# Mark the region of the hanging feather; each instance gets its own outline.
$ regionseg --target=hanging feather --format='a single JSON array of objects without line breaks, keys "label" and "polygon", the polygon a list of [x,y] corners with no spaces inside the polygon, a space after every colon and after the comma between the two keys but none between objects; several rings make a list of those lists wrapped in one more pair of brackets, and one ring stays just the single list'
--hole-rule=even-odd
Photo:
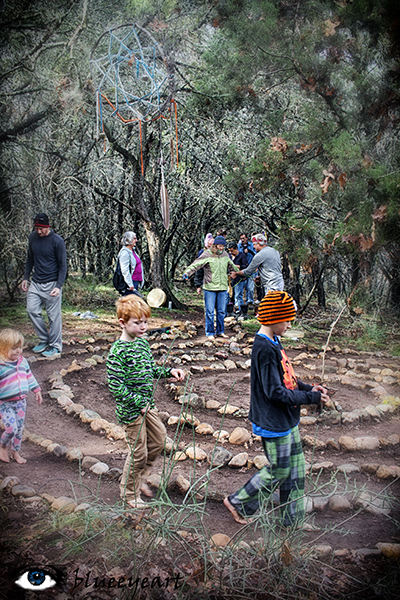
[{"label": "hanging feather", "polygon": [[164,227],[168,231],[170,224],[169,199],[167,189],[164,183],[162,183],[160,192],[161,194],[161,209]]},{"label": "hanging feather", "polygon": [[161,179],[162,179],[160,191],[161,201],[161,211],[164,227],[168,231],[170,224],[170,218],[169,201],[167,189],[164,182],[164,174],[163,165],[161,162]]}]

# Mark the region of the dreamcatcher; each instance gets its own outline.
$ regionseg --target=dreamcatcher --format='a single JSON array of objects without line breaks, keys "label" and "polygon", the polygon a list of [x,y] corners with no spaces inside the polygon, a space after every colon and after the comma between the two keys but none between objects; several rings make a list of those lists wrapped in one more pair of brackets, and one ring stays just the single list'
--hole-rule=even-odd
[{"label": "dreamcatcher", "polygon": [[[168,72],[167,62],[161,47],[147,30],[137,25],[122,25],[102,34],[92,52],[91,63],[94,81],[96,82],[96,101],[97,137],[104,133],[104,117],[105,113],[118,118],[124,123],[137,123],[139,131],[140,155],[142,175],[144,171],[142,141],[142,128],[144,123],[159,120],[162,140],[162,120],[169,120],[170,126],[171,166],[179,164],[178,152],[177,107],[173,95],[173,74]],[[169,229],[169,202],[164,175],[164,162],[161,142],[161,154],[159,162],[161,173],[161,211],[165,229]],[[175,126],[173,132],[172,125],[173,121]]]}]

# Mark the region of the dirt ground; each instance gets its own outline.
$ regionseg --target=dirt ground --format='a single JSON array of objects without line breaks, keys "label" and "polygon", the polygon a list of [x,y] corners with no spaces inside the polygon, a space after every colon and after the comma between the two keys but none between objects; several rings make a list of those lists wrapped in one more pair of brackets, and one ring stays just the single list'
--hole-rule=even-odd
[{"label": "dirt ground", "polygon": [[[57,401],[49,396],[52,386],[50,379],[54,374],[68,368],[74,360],[85,368],[64,374],[63,383],[72,389],[74,402],[98,413],[104,419],[116,423],[114,401],[107,387],[105,362],[89,366],[84,360],[94,355],[105,356],[113,340],[118,337],[119,331],[115,321],[103,319],[84,321],[76,317],[69,317],[64,323],[64,347],[62,357],[55,360],[33,359],[32,370],[43,389],[44,402],[40,407],[29,397],[25,430],[70,448],[80,448],[84,456],[93,456],[113,468],[122,469],[126,454],[125,441],[109,439],[103,434],[97,433],[75,416],[66,414]],[[221,415],[216,409],[202,408],[193,411],[200,422],[209,424],[216,432],[221,428],[231,433],[238,426],[251,431],[251,425],[245,415],[249,407],[250,369],[240,367],[230,370],[212,370],[212,366],[227,359],[244,362],[250,358],[246,349],[251,348],[252,335],[248,334],[238,341],[241,354],[231,354],[229,340],[221,340],[207,346],[200,310],[179,318],[182,324],[187,318],[197,326],[197,334],[189,339],[150,339],[155,359],[159,360],[168,352],[168,364],[175,364],[176,358],[190,375],[187,391],[195,393],[207,400],[216,400],[223,406],[226,402],[240,408],[239,415]],[[321,511],[313,511],[309,520],[320,528],[319,532],[305,534],[308,546],[314,543],[330,545],[334,551],[373,550],[378,542],[400,543],[399,515],[400,480],[392,478],[386,479],[360,470],[347,475],[339,471],[336,476],[337,495],[345,495],[353,504],[349,512],[336,512],[328,507]],[[79,470],[78,462],[55,456],[40,445],[24,440],[21,453],[27,460],[26,464],[0,463],[0,481],[9,476],[17,476],[22,484],[32,487],[38,495],[46,493],[56,498],[62,496],[75,497],[77,501],[93,502],[100,500],[111,505],[119,502],[118,480],[105,476],[99,477],[88,470]],[[400,360],[383,354],[357,353],[349,347],[327,351],[325,367],[330,395],[344,412],[380,404],[364,383],[374,375],[367,370],[389,368],[394,372],[400,371]],[[324,472],[311,474],[306,491],[311,493],[328,481],[335,470],[344,464],[361,467],[367,463],[400,467],[400,444],[381,443],[376,450],[345,452],[338,444],[330,443],[321,450],[304,444],[305,457],[308,463],[332,462],[331,467]],[[225,466],[211,472],[203,527],[210,536],[221,532],[232,538],[241,529],[221,502],[223,497],[242,486],[256,471],[255,466],[236,469]],[[383,440],[400,434],[400,420],[398,412],[379,419],[361,421],[346,425],[332,423],[301,425],[301,435],[324,441],[337,441],[343,434],[355,438],[370,436]],[[299,378],[308,383],[317,383],[322,363],[321,353],[322,343],[309,347],[300,340],[284,339],[284,346]],[[156,393],[156,404],[166,424],[168,436],[173,440],[178,426],[168,424],[168,416],[179,416],[181,408],[170,385],[174,380],[159,381]],[[356,512],[353,501],[356,490],[367,490],[378,495],[387,494],[392,500],[391,515]],[[32,522],[32,510],[22,500],[3,493],[2,500],[7,519],[7,526]],[[171,478],[183,475],[187,480],[199,479],[208,472],[207,460],[195,461],[188,459],[175,463]],[[186,425],[181,431],[179,448],[184,449],[194,441],[208,456],[218,443],[212,435],[200,435]],[[338,371],[337,359],[344,359],[367,365],[354,385],[347,385],[333,378]],[[347,566],[341,562],[340,568],[358,572],[380,569],[382,573],[392,565],[388,560],[376,557],[373,569],[358,554],[357,565],[347,557]],[[260,441],[256,440],[245,446],[225,442],[221,445],[235,455],[246,451],[250,461],[263,453]],[[398,380],[384,386],[392,397],[400,396],[400,387]],[[168,457],[159,457],[153,471],[161,475],[168,462]],[[170,498],[179,505],[184,495],[171,486]],[[256,526],[249,527],[245,539],[256,539],[261,535]],[[186,362],[182,355],[188,354],[194,358],[198,352],[206,354],[206,359]],[[167,325],[169,321],[152,318],[149,329]],[[319,408],[308,410],[308,416],[319,417]],[[236,332],[229,326],[226,331],[232,339]],[[33,357],[32,351],[27,347],[25,357]],[[301,354],[306,355],[299,361],[295,360]]]}]

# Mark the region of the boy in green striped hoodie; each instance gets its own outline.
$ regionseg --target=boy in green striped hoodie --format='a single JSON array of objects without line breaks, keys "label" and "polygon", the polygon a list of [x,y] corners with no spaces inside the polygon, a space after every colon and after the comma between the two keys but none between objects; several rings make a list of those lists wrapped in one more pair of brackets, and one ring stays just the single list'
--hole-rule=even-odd
[{"label": "boy in green striped hoodie", "polygon": [[124,428],[129,449],[120,484],[120,495],[131,508],[141,508],[147,505],[139,495],[153,496],[145,480],[150,474],[152,465],[163,448],[166,435],[166,430],[158,415],[154,400],[153,387],[153,380],[162,377],[175,377],[179,382],[184,379],[185,373],[182,369],[170,368],[156,365],[147,340],[143,337],[146,333],[151,312],[150,307],[140,297],[129,295],[119,299],[116,304],[117,308],[117,315],[122,331],[121,337],[112,345],[107,361],[107,371],[109,388],[116,401],[116,417]]}]

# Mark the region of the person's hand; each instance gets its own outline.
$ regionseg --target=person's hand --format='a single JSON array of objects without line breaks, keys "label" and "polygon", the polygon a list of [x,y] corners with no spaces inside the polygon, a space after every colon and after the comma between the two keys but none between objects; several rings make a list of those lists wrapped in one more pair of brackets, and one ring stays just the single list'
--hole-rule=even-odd
[{"label": "person's hand", "polygon": [[50,293],[50,296],[56,297],[57,296],[60,294],[60,288],[55,287]]},{"label": "person's hand", "polygon": [[28,280],[23,280],[21,284],[21,289],[25,292],[27,292],[29,287],[29,283]]},{"label": "person's hand", "polygon": [[184,281],[188,280],[188,275],[187,274],[183,274],[182,277],[182,278]]},{"label": "person's hand", "polygon": [[143,414],[143,415],[147,412],[149,408],[149,404],[148,404],[142,409],[141,410],[141,414]]},{"label": "person's hand", "polygon": [[318,385],[313,386],[312,391],[319,391],[321,394],[321,403],[324,404],[329,404],[330,402],[330,398],[328,394],[327,389],[321,385],[318,384]]},{"label": "person's hand", "polygon": [[40,405],[41,405],[43,400],[42,396],[41,391],[39,391],[35,393],[35,398],[39,406]]},{"label": "person's hand", "polygon": [[173,368],[171,371],[171,375],[179,381],[183,381],[185,377],[186,374],[184,370],[182,369],[177,368]]},{"label": "person's hand", "polygon": [[196,291],[198,292],[196,293],[200,295],[202,291],[202,288],[200,287],[198,287]]}]

